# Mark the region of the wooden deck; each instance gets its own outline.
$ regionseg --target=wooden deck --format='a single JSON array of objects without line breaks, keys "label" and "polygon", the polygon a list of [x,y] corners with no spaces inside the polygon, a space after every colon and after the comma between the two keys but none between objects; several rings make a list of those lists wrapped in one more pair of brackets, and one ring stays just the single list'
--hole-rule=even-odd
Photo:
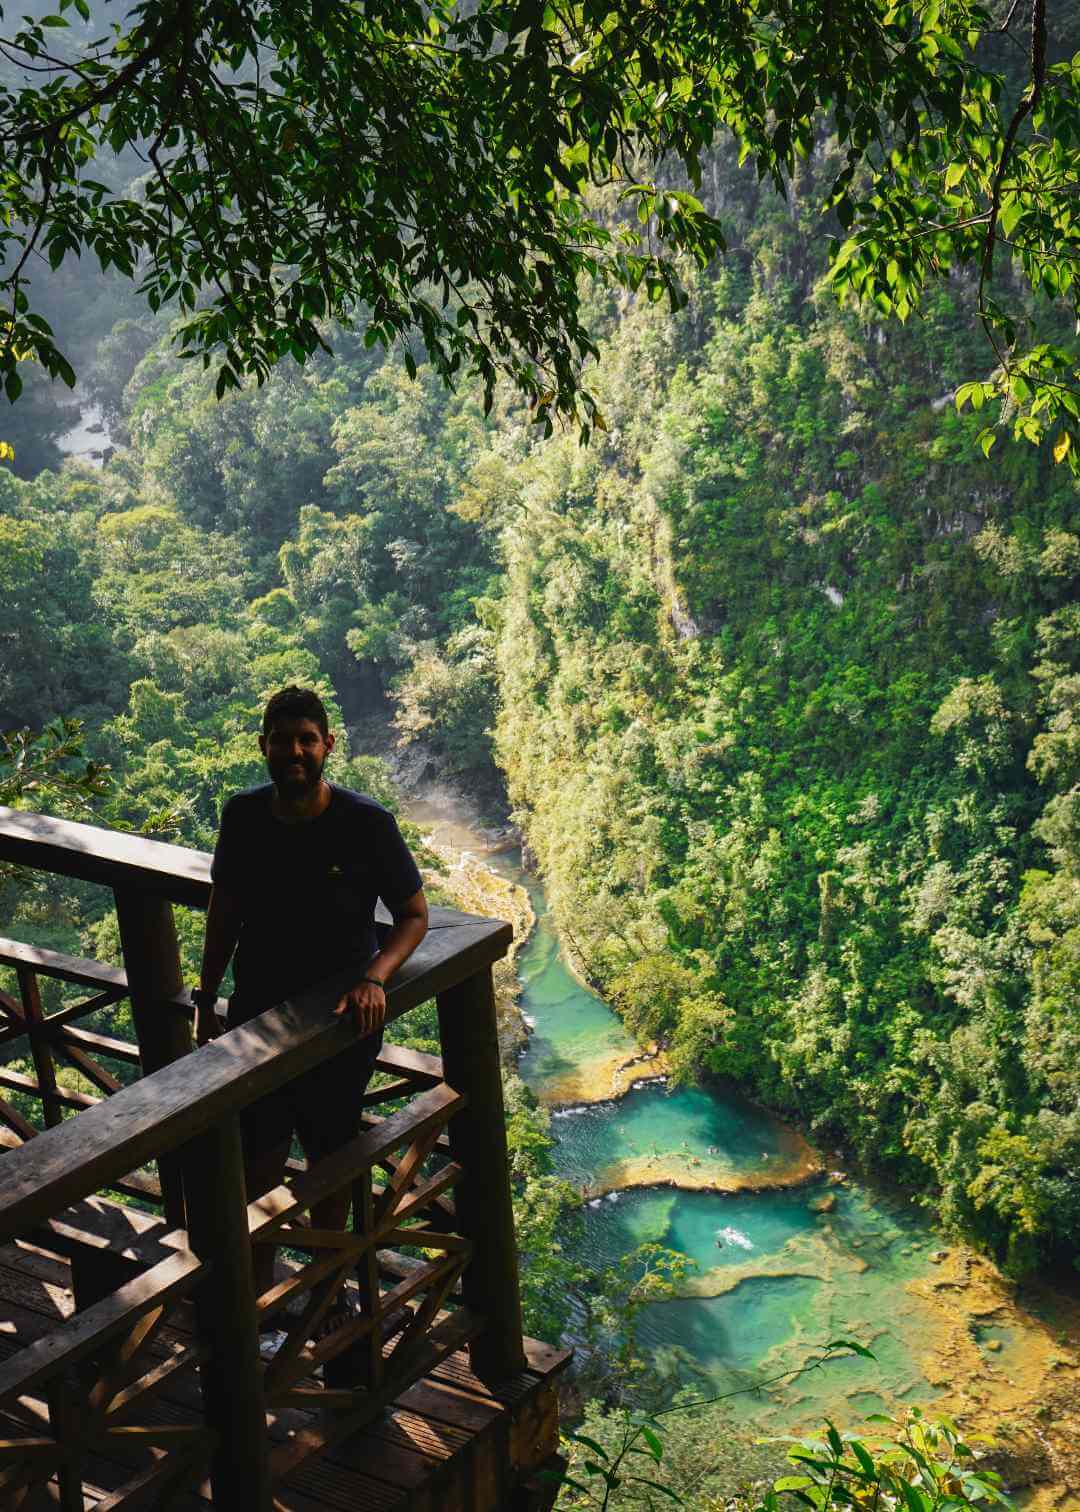
[{"label": "wooden deck", "polygon": [[[193,1054],[5,1152],[0,1171],[8,1240],[0,1255],[0,1510],[61,1505],[68,1512],[203,1506],[309,1512],[319,1507],[521,1512],[550,1506],[551,1484],[527,1482],[558,1450],[558,1405],[553,1379],[569,1357],[514,1333],[494,1364],[482,1346],[492,1338],[491,1320],[476,1306],[495,1291],[467,1287],[474,1248],[457,1201],[466,1174],[454,1156],[455,1124],[469,1103],[445,1082],[441,1059],[385,1043],[376,1061],[384,1082],[364,1095],[363,1130],[348,1146],[232,1213],[235,1222],[208,1230],[201,1217],[226,1194],[244,1194],[237,1130],[230,1157],[215,1129],[186,1141],[182,1161],[190,1229],[171,1228],[163,1217],[97,1194],[56,1205],[89,1185],[128,1189],[144,1131],[140,1108],[159,1130],[186,1110],[189,1133],[213,1101],[213,1079],[251,1084],[273,1067],[244,1056],[244,1032],[233,1031],[200,1053],[210,1074],[190,1101]],[[305,1216],[324,1191],[352,1184],[355,1227],[342,1232],[312,1227]],[[258,1297],[251,1285],[251,1242],[279,1245],[275,1284]],[[318,1320],[342,1284],[354,1294],[353,1321],[319,1339]],[[264,1478],[257,1496],[237,1465],[236,1405],[244,1406],[253,1466]],[[256,1356],[256,1318],[287,1331],[284,1346],[264,1369]],[[475,1188],[473,1233],[491,1189]],[[217,1362],[232,1357],[239,1365],[229,1378]]]},{"label": "wooden deck", "polygon": [[[342,1443],[303,1458],[297,1469],[275,1485],[274,1506],[282,1512],[403,1512],[489,1512],[495,1508],[526,1509],[536,1503],[530,1481],[558,1450],[558,1412],[555,1381],[570,1355],[526,1339],[527,1368],[491,1390],[473,1374],[464,1351],[456,1352],[407,1389],[374,1421]],[[194,1473],[163,1496],[160,1486],[144,1499],[114,1501],[113,1494],[143,1463],[149,1468],[181,1434],[201,1431],[202,1407],[195,1371],[178,1371],[167,1387],[140,1403],[129,1446],[114,1425],[105,1448],[86,1457],[82,1468],[85,1512],[112,1512],[113,1507],[166,1507],[181,1512],[204,1512],[212,1503],[209,1483]],[[64,1258],[22,1242],[0,1248],[0,1365],[33,1340],[45,1337],[74,1312],[71,1269]],[[323,1413],[290,1410],[271,1413],[272,1456],[280,1461],[323,1432]],[[188,1304],[180,1303],[158,1331],[147,1352],[160,1367],[192,1347],[194,1325]],[[28,1395],[23,1411],[6,1419],[6,1432],[22,1435],[48,1408]],[[36,1507],[37,1502],[19,1502],[17,1491],[0,1489],[0,1507]],[[42,1488],[40,1506],[56,1506],[55,1487]]]},{"label": "wooden deck", "polygon": [[[0,992],[0,1045],[18,1047],[24,1068],[0,1067],[0,1512],[218,1508],[218,1512],[384,1512],[543,1512],[555,1489],[535,1473],[558,1452],[556,1376],[568,1357],[524,1338],[491,967],[511,942],[510,925],[439,908],[423,943],[387,985],[388,1025],[434,998],[441,1055],[385,1043],[376,1063],[381,1078],[360,1098],[361,1132],[311,1167],[291,1165],[282,1184],[248,1201],[240,1120],[257,1100],[322,1066],[355,1042],[351,1026],[331,1010],[356,973],[338,973],[194,1050],[171,905],[206,906],[210,857],[81,824],[0,809],[0,858],[112,888],[125,968],[68,958],[15,941],[0,941],[17,990]],[[281,1271],[268,1288],[251,1263],[256,1246],[273,1245]],[[328,1229],[316,1217],[334,1192],[347,1196],[351,1217]],[[128,999],[138,1048],[115,1039],[115,1004]],[[355,1298],[345,1320],[329,1334],[319,1326],[346,1287]],[[259,1329],[271,1323],[286,1334],[271,1362],[259,1360]],[[58,1005],[40,986],[51,977],[92,995]],[[136,1196],[141,1206],[118,1205],[108,1193]],[[71,1066],[96,1090],[71,1087]]]}]

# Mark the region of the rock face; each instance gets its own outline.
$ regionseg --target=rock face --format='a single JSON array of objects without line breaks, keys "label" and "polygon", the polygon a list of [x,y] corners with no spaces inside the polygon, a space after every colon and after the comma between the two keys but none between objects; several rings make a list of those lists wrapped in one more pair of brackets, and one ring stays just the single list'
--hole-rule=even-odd
[{"label": "rock face", "polygon": [[[982,1432],[999,1442],[988,1452],[986,1464],[1004,1474],[1012,1492],[1023,1492],[1025,1512],[1064,1512],[1078,1506],[1073,1489],[1080,1484],[1080,1396],[1070,1372],[1061,1373],[1057,1368],[1063,1354],[1059,1339],[1080,1337],[1080,1300],[1034,1280],[1019,1292],[986,1258],[963,1249],[936,1250],[928,1257],[941,1268],[938,1273],[907,1284],[910,1291],[926,1300],[938,1314],[929,1354],[919,1362],[928,1381],[939,1381],[942,1395],[932,1406],[955,1417],[965,1431]],[[1002,1336],[985,1338],[989,1326]]]},{"label": "rock face", "polygon": [[817,1213],[828,1213],[834,1211],[837,1205],[837,1197],[835,1192],[829,1192],[817,1198],[810,1203],[811,1210]]},{"label": "rock face", "polygon": [[508,955],[494,965],[494,978],[500,1049],[505,1064],[512,1066],[527,1041],[527,1029],[517,1002],[520,986],[516,968],[516,956],[536,923],[527,890],[493,871],[481,858],[426,837],[426,846],[442,863],[441,870],[425,877],[428,886],[433,882],[451,898],[455,906],[466,912],[511,921],[515,933]]},{"label": "rock face", "polygon": [[613,1071],[609,1097],[619,1097],[636,1085],[651,1081],[665,1081],[670,1074],[670,1066],[660,1046],[654,1041],[644,1050],[637,1054],[632,1054],[622,1059]]}]

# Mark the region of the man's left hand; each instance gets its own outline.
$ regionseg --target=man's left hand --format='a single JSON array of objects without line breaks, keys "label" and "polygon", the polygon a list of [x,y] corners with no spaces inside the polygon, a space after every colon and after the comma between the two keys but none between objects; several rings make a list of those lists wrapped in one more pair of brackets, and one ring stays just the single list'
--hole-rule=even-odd
[{"label": "man's left hand", "polygon": [[386,1009],[386,998],[384,989],[369,980],[360,983],[342,996],[335,1010],[335,1015],[351,1014],[359,1035],[366,1036],[381,1028],[385,1019]]}]

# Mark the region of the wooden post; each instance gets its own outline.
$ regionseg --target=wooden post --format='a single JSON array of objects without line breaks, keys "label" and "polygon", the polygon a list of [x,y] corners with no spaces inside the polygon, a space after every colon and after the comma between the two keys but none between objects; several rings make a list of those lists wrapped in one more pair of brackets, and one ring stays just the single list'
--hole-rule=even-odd
[{"label": "wooden post", "polygon": [[[128,985],[143,1074],[149,1074],[189,1053],[193,1045],[191,1020],[178,1009],[164,1006],[182,994],[183,982],[172,905],[167,899],[142,891],[116,887],[114,894]],[[172,1225],[184,1227],[184,1201],[179,1165],[176,1156],[165,1156],[158,1163],[166,1218]]]},{"label": "wooden post", "polygon": [[194,1253],[212,1267],[195,1292],[198,1334],[213,1352],[200,1371],[207,1425],[218,1433],[210,1474],[215,1508],[270,1512],[272,1501],[261,1362],[259,1358],[255,1295],[239,1117],[233,1114],[216,1128],[188,1143],[181,1152],[187,1201],[189,1243]]},{"label": "wooden post", "polygon": [[462,1279],[466,1306],[488,1319],[488,1327],[469,1348],[472,1368],[481,1379],[492,1383],[524,1368],[520,1295],[493,986],[490,966],[437,996],[444,1078],[449,1086],[467,1097],[466,1107],[452,1118],[448,1129],[452,1157],[465,1171],[455,1195],[460,1231],[473,1243],[473,1254]]},{"label": "wooden post", "polygon": [[55,1440],[70,1450],[58,1469],[56,1499],[63,1512],[84,1512],[83,1455],[80,1448],[71,1449],[79,1443],[79,1413],[72,1382],[68,1377],[53,1379],[46,1387],[50,1424]]},{"label": "wooden post", "polygon": [[[359,1386],[372,1391],[382,1384],[384,1363],[382,1352],[383,1334],[377,1251],[373,1244],[360,1257],[356,1267],[361,1314],[372,1319],[372,1326],[368,1334],[339,1356],[323,1365],[326,1385]],[[375,1226],[372,1171],[364,1170],[352,1186],[352,1231],[359,1235],[374,1233]]]},{"label": "wooden post", "polygon": [[27,1026],[32,1057],[42,1098],[44,1118],[47,1127],[54,1127],[62,1121],[61,1106],[56,1096],[57,1085],[51,1045],[43,1038],[38,1028],[44,1018],[36,973],[28,967],[18,966],[16,971],[24,1018]]}]

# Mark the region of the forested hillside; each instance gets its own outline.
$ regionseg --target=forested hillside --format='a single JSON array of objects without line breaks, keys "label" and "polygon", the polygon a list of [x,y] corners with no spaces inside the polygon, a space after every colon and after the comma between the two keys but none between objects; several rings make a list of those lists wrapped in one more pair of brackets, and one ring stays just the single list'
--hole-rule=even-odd
[{"label": "forested hillside", "polygon": [[730,1075],[923,1196],[944,1221],[981,1238],[1018,1270],[1073,1249],[1080,1230],[1076,1061],[1078,516],[1076,485],[1045,451],[1014,447],[985,458],[973,442],[986,417],[955,411],[953,391],[989,362],[964,283],[945,287],[923,319],[905,326],[841,313],[824,287],[817,196],[832,167],[823,149],[780,201],[717,156],[710,191],[733,231],[733,250],[678,318],[647,302],[592,311],[605,336],[597,383],[607,429],[586,452],[569,437],[530,447],[517,417],[504,415],[456,496],[455,511],[496,536],[504,570],[499,597],[479,600],[476,627],[417,657],[399,687],[405,728],[440,738],[447,759],[467,765],[463,723],[491,703],[498,755],[561,924],[583,967],[642,1037],[667,1042],[681,1076]]},{"label": "forested hillside", "polygon": [[641,307],[613,323],[601,372],[608,435],[586,455],[567,442],[536,452],[518,475],[522,508],[503,517],[507,574],[500,621],[498,751],[558,912],[583,962],[641,1035],[668,1041],[681,1073],[731,1075],[921,1193],[945,1219],[983,1237],[1020,1269],[1078,1236],[1076,1069],[1076,587],[1080,562],[1076,486],[1040,452],[1013,448],[987,462],[972,444],[981,418],[955,412],[952,390],[984,362],[962,285],[944,290],[925,320],[904,328],[842,316],[817,283],[811,170],[787,206],[747,193],[739,250],[677,323]]},{"label": "forested hillside", "polygon": [[[605,427],[585,450],[571,433],[542,440],[518,398],[501,393],[488,420],[470,384],[449,395],[424,364],[415,380],[349,335],[334,338],[335,352],[218,401],[210,377],[170,356],[167,321],[141,315],[125,286],[63,275],[46,306],[54,322],[77,318],[89,391],[103,407],[120,450],[104,469],[54,468],[58,415],[13,436],[17,462],[0,477],[0,566],[7,617],[0,644],[0,727],[77,714],[118,781],[103,816],[209,845],[224,794],[258,776],[251,733],[264,695],[292,678],[322,686],[362,742],[394,703],[399,730],[490,801],[504,779],[579,962],[643,1037],[665,1040],[681,1076],[730,1075],[896,1178],[1021,1269],[1076,1246],[1080,1221],[1076,992],[1080,941],[1076,483],[1040,449],[1000,445],[987,461],[972,443],[986,416],[957,412],[951,394],[990,363],[961,280],[943,285],[923,319],[904,326],[840,311],[825,287],[818,198],[836,166],[824,141],[781,199],[719,151],[707,167],[706,195],[729,231],[730,252],[692,284],[686,310],[598,292],[588,313],[603,352],[593,380]],[[22,900],[41,935],[104,928],[66,900]],[[375,765],[344,763],[337,776],[380,789]]]}]

